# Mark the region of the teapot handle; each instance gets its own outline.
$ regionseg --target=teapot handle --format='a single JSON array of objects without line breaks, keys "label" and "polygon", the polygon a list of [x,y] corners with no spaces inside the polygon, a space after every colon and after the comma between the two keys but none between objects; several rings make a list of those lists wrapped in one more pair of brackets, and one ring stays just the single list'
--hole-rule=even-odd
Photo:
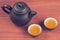
[{"label": "teapot handle", "polygon": [[[12,9],[12,7],[11,6],[6,4],[7,5],[3,5],[2,7],[3,11],[4,11],[9,14]],[[6,10],[7,9],[9,10]]]}]

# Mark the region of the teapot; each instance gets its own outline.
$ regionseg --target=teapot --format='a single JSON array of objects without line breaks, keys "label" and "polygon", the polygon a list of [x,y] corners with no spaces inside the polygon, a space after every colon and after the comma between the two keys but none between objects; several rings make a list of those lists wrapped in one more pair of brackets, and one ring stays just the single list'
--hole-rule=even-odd
[{"label": "teapot", "polygon": [[[7,13],[8,15],[9,13],[10,18],[12,21],[14,23],[18,25],[23,26],[27,24],[31,19],[34,15],[36,15],[37,12],[31,10],[25,2],[16,2],[12,8],[10,5],[6,4],[2,6],[3,11]],[[7,9],[8,9],[8,10],[7,11]]]}]

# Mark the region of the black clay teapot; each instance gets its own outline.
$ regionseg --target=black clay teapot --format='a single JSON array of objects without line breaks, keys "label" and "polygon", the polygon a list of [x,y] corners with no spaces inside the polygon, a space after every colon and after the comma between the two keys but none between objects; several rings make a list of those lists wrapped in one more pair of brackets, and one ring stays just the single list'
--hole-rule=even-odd
[{"label": "black clay teapot", "polygon": [[[9,4],[8,6],[7,4],[2,6],[3,11],[4,11],[8,14],[9,14],[10,17],[13,22],[18,25],[22,26],[27,24],[31,19],[35,14],[36,16],[36,12],[31,10],[26,3],[22,2],[17,2],[17,4],[16,2],[12,8]],[[8,9],[8,10],[7,11],[7,9]]]}]

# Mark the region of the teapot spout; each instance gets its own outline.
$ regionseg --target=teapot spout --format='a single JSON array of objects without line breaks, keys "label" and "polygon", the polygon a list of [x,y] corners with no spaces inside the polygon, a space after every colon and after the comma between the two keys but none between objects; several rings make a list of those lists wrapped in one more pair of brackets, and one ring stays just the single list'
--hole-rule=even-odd
[{"label": "teapot spout", "polygon": [[30,18],[34,17],[33,16],[37,14],[37,12],[33,11],[32,10],[29,14]]}]

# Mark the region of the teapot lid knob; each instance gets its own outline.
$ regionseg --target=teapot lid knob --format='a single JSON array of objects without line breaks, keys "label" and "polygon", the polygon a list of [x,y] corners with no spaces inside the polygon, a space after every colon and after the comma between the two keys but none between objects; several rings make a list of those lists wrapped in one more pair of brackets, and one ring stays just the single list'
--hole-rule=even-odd
[{"label": "teapot lid knob", "polygon": [[14,9],[14,10],[20,14],[24,14],[30,11],[30,9],[27,5],[26,3],[22,2],[17,2],[16,4],[15,2]]}]

